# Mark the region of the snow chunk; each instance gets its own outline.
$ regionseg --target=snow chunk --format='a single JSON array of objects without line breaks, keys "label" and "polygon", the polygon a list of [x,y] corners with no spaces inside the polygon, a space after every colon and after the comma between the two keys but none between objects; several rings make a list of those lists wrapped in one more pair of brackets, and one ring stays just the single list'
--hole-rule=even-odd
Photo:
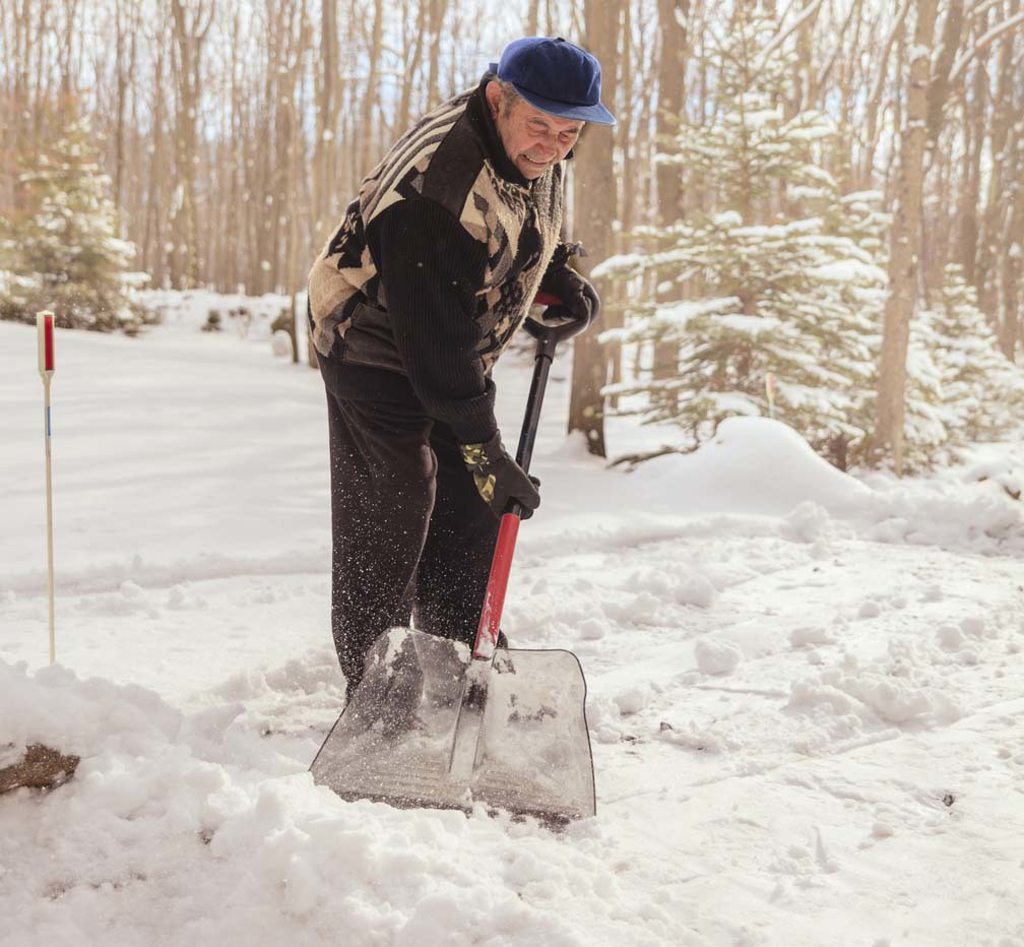
[{"label": "snow chunk", "polygon": [[954,625],[948,623],[939,626],[936,633],[939,645],[945,650],[950,651],[958,651],[964,642],[964,637],[960,628]]},{"label": "snow chunk", "polygon": [[829,630],[823,626],[803,626],[793,630],[790,635],[790,642],[795,647],[802,647],[810,645],[827,644],[835,643],[835,639]]},{"label": "snow chunk", "polygon": [[986,636],[986,626],[983,618],[975,616],[970,616],[961,620],[960,625],[961,630],[966,634],[976,638],[981,638]]},{"label": "snow chunk", "polygon": [[594,640],[600,640],[606,636],[609,627],[607,622],[597,617],[591,617],[584,620],[577,625],[577,629],[580,639],[585,641]]},{"label": "snow chunk", "polygon": [[640,712],[648,705],[651,695],[650,687],[644,684],[640,684],[623,691],[614,698],[614,702],[621,715],[626,716],[632,715]]},{"label": "snow chunk", "polygon": [[798,681],[792,685],[789,706],[794,709],[815,709],[826,708],[836,715],[855,715],[865,722],[903,725],[912,722],[951,722],[963,715],[960,707],[938,689],[913,681],[913,675],[902,677],[878,667],[861,669],[827,669],[815,679]]},{"label": "snow chunk", "polygon": [[742,650],[734,643],[729,641],[701,638],[696,643],[694,651],[699,669],[705,674],[712,675],[724,675],[732,673],[740,663],[743,657]]},{"label": "snow chunk", "polygon": [[685,578],[679,585],[677,591],[677,601],[683,604],[688,604],[703,608],[708,608],[714,603],[717,592],[714,586],[706,576],[694,574]]},{"label": "snow chunk", "polygon": [[786,526],[800,541],[810,543],[823,537],[828,531],[831,521],[827,511],[818,503],[808,500],[798,505],[784,520]]},{"label": "snow chunk", "polygon": [[858,618],[869,619],[880,617],[882,610],[878,602],[872,599],[868,599],[862,603],[858,611]]}]

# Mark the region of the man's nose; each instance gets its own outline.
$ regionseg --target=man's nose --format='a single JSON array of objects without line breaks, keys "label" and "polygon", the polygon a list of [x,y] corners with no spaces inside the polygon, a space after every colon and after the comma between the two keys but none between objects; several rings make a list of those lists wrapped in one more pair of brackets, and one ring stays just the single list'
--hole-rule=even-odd
[{"label": "man's nose", "polygon": [[555,153],[558,148],[558,136],[549,132],[545,132],[538,135],[535,142],[538,147],[549,153]]}]

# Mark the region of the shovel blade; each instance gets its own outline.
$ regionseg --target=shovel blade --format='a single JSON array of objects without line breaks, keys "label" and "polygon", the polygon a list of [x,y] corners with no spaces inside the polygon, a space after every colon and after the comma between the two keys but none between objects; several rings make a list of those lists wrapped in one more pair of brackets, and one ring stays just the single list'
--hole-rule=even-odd
[{"label": "shovel blade", "polygon": [[515,650],[500,653],[489,676],[474,764],[468,774],[449,769],[470,653],[465,645],[406,629],[395,629],[380,638],[371,649],[364,678],[310,766],[315,780],[347,800],[370,799],[403,808],[419,807],[470,810],[477,803],[558,824],[595,814],[593,766],[585,714],[586,685],[578,660],[571,652]]}]

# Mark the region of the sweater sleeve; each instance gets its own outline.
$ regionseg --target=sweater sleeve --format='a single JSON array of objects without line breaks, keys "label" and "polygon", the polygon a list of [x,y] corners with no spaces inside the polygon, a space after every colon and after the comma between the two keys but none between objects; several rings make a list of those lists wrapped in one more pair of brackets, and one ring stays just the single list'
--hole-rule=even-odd
[{"label": "sweater sleeve", "polygon": [[486,248],[472,237],[448,211],[432,201],[409,197],[381,213],[367,229],[367,239],[384,291],[388,314],[397,347],[410,382],[429,415],[449,425],[460,443],[486,442],[496,431],[493,382],[487,377],[477,348],[484,334],[475,318],[475,294],[482,284],[486,263]]}]

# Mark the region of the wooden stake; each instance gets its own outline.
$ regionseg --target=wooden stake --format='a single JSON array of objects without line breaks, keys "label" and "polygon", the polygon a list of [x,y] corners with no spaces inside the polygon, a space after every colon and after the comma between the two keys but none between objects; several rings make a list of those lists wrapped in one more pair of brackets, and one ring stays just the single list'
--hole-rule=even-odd
[{"label": "wooden stake", "polygon": [[51,384],[55,369],[54,350],[54,314],[50,311],[37,312],[37,326],[39,369],[44,388],[45,483],[46,489],[48,597],[49,615],[49,660],[52,665],[56,660],[55,642],[54,558],[52,492],[52,472],[51,449],[52,430],[51,415]]}]

